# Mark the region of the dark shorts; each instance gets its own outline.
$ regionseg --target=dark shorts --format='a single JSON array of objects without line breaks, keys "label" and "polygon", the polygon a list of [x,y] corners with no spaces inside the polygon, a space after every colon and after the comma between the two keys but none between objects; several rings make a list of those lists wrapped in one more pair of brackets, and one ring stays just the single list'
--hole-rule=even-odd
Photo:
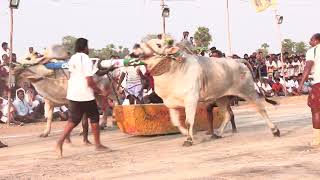
[{"label": "dark shorts", "polygon": [[87,118],[89,118],[91,123],[98,123],[99,121],[99,114],[97,104],[95,100],[89,101],[77,102],[79,101],[73,101],[69,100],[69,121],[71,121],[76,124],[76,125],[80,123],[83,115],[86,114],[87,116]]},{"label": "dark shorts", "polygon": [[315,84],[311,87],[311,91],[309,93],[308,102],[308,106],[313,109],[319,109],[320,107],[320,83],[316,83],[318,84]]}]

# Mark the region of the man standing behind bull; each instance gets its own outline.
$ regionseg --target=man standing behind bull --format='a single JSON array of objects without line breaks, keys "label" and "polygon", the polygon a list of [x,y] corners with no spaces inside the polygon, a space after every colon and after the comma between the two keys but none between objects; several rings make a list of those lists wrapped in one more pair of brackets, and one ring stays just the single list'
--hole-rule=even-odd
[{"label": "man standing behind bull", "polygon": [[317,33],[312,36],[309,43],[313,47],[307,51],[306,58],[306,66],[303,73],[302,79],[299,84],[299,88],[298,91],[301,92],[305,81],[306,81],[311,71],[313,74],[313,79],[314,79],[311,91],[309,94],[308,103],[308,105],[311,109],[314,134],[314,138],[312,142],[311,143],[312,146],[320,145],[320,44],[320,33]]},{"label": "man standing behind bull", "polygon": [[67,98],[69,101],[69,106],[70,116],[68,121],[65,127],[63,134],[58,141],[56,149],[58,153],[58,157],[62,157],[63,145],[65,139],[70,136],[71,131],[79,124],[83,115],[86,114],[90,120],[96,148],[96,150],[107,150],[108,148],[104,146],[100,143],[99,120],[99,114],[97,106],[94,95],[94,92],[98,94],[106,95],[106,93],[98,88],[92,77],[95,72],[93,66],[93,64],[88,55],[89,51],[88,46],[88,40],[83,38],[78,38],[75,43],[75,50],[76,54],[73,55],[68,63],[70,73],[70,77],[68,81]]}]

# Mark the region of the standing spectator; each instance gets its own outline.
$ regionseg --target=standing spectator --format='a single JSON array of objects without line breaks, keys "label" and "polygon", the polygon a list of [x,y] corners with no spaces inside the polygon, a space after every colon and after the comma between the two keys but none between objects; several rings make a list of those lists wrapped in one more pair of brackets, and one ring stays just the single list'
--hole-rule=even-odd
[{"label": "standing spectator", "polygon": [[183,37],[182,41],[186,41],[184,40],[188,41],[189,32],[188,31],[184,31],[183,33]]},{"label": "standing spectator", "polygon": [[97,72],[94,68],[93,64],[88,55],[89,53],[88,40],[83,38],[78,38],[75,43],[75,52],[77,53],[72,56],[68,63],[69,65],[70,77],[68,81],[67,97],[66,97],[69,101],[69,107],[70,115],[69,120],[66,125],[64,131],[62,135],[59,139],[57,143],[56,149],[58,154],[58,157],[62,158],[63,150],[63,145],[66,138],[70,137],[70,134],[75,127],[79,124],[83,115],[86,114],[91,122],[91,126],[94,137],[96,150],[104,150],[109,149],[102,145],[100,141],[99,116],[98,108],[95,99],[94,92],[103,96],[108,96],[107,92],[101,90],[97,86],[93,79],[93,74]]},{"label": "standing spectator", "polygon": [[7,42],[3,42],[2,45],[2,50],[1,48],[0,52],[1,57],[4,53],[5,54],[9,56],[9,52],[8,43]]},{"label": "standing spectator", "polygon": [[294,76],[294,72],[293,59],[291,58],[287,58],[286,65],[287,69],[287,73],[289,77],[290,77]]},{"label": "standing spectator", "polygon": [[299,57],[297,56],[295,56],[293,61],[292,64],[294,71],[293,76],[298,76],[298,74],[302,73],[300,72],[301,68],[300,65],[301,67],[301,65],[299,61]]},{"label": "standing spectator", "polygon": [[28,51],[25,57],[26,60],[33,60],[38,58],[38,53],[35,52],[33,47],[30,47],[29,46]]},{"label": "standing spectator", "polygon": [[194,38],[192,37],[190,37],[190,42],[193,46],[194,44]]},{"label": "standing spectator", "polygon": [[268,76],[271,75],[273,76],[274,73],[277,68],[277,64],[276,63],[272,58],[272,57],[268,55],[267,57],[266,55],[266,64],[268,75]]},{"label": "standing spectator", "polygon": [[317,33],[312,36],[309,43],[310,44],[312,48],[307,51],[306,58],[306,66],[303,73],[302,80],[300,81],[300,85],[298,91],[301,92],[303,87],[303,83],[307,80],[310,73],[311,72],[313,73],[313,77],[314,79],[311,91],[309,94],[308,102],[308,106],[311,108],[312,116],[312,120],[314,132],[314,137],[312,143],[311,141],[311,145],[320,145],[320,46],[319,48],[320,40],[320,33]]}]

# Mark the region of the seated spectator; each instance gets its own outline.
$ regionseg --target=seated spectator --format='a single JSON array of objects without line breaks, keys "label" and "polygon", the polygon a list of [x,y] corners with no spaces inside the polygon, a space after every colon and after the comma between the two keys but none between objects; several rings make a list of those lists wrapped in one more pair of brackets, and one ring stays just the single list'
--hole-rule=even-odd
[{"label": "seated spectator", "polygon": [[298,82],[295,79],[295,77],[292,77],[284,79],[286,80],[286,87],[289,94],[290,95],[296,96],[299,95],[298,90],[297,90],[299,86]]},{"label": "seated spectator", "polygon": [[285,92],[286,92],[284,87],[280,82],[280,78],[275,78],[275,82],[272,86],[272,89],[276,96],[285,96]]},{"label": "seated spectator", "polygon": [[68,120],[69,115],[68,117],[69,112],[68,108],[65,106],[61,106],[59,107],[55,107],[53,111],[53,118],[59,118],[62,120],[60,121],[64,121]]},{"label": "seated spectator", "polygon": [[34,113],[36,118],[42,118],[44,113],[44,105],[43,98],[39,95],[37,93],[33,87],[29,87],[27,91],[26,92],[26,101],[29,105]]},{"label": "seated spectator", "polygon": [[264,93],[264,94],[266,97],[270,97],[274,96],[274,94],[271,87],[268,83],[268,80],[267,79],[263,79],[262,81],[261,88]]},{"label": "seated spectator", "polygon": [[269,75],[267,80],[268,84],[272,87],[272,86],[274,83],[273,76],[271,75]]},{"label": "seated spectator", "polygon": [[11,124],[13,124],[22,126],[25,124],[19,121],[16,121],[14,118],[14,107],[11,106],[9,115],[9,119],[8,116],[8,111],[9,105],[8,100],[7,100],[4,98],[0,97],[0,121],[4,123],[7,123],[8,121],[9,120]]},{"label": "seated spectator", "polygon": [[27,123],[35,121],[34,120],[34,115],[33,111],[30,106],[25,99],[25,91],[23,88],[19,88],[16,92],[16,98],[13,103],[13,105],[15,109],[16,114],[15,119],[16,119],[23,122]]}]

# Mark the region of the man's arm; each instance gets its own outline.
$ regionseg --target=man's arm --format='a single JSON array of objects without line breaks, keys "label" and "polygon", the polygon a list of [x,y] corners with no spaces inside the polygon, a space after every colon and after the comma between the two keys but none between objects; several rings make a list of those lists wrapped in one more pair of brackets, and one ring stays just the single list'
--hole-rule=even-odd
[{"label": "man's arm", "polygon": [[314,61],[307,61],[304,70],[301,81],[300,80],[298,91],[301,92],[305,81],[307,80],[310,73],[314,64]]},{"label": "man's arm", "polygon": [[118,84],[117,89],[119,90],[120,87],[125,77],[125,73],[123,72],[122,71]]}]

